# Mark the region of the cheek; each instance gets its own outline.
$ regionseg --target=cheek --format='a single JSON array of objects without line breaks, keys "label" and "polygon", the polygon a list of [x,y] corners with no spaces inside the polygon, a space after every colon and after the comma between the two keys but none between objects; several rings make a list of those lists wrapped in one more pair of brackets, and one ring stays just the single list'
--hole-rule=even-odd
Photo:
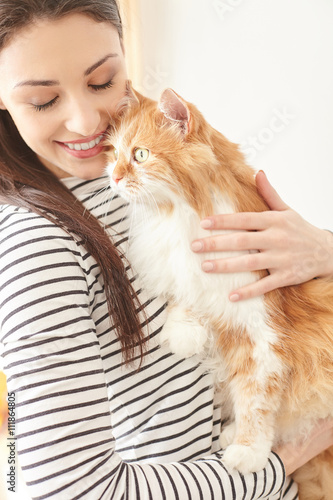
[{"label": "cheek", "polygon": [[162,162],[157,162],[148,169],[147,172],[143,172],[140,179],[142,183],[144,190],[152,196],[153,196],[156,201],[164,203],[174,202],[176,198],[178,199],[181,191],[181,187],[177,181],[173,173],[168,166]]},{"label": "cheek", "polygon": [[28,117],[25,113],[13,112],[9,111],[16,126],[21,136],[28,146],[34,151],[44,149],[46,142],[50,145],[52,133],[54,129],[54,124],[52,120],[43,119],[37,116],[35,117],[33,111]]},{"label": "cheek", "polygon": [[112,175],[115,167],[115,163],[110,162],[107,160],[106,172],[108,176],[110,179],[110,183],[112,186],[116,184],[115,183],[112,178]]}]

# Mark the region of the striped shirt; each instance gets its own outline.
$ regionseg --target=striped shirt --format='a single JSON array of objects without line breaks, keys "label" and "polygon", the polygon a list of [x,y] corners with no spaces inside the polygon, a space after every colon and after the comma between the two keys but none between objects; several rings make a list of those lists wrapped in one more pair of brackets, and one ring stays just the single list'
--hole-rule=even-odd
[{"label": "striped shirt", "polygon": [[[283,464],[273,452],[264,471],[244,476],[235,471],[228,473],[223,463],[223,452],[219,448],[220,408],[214,401],[213,377],[204,371],[196,357],[181,359],[159,344],[159,336],[166,314],[164,301],[159,298],[151,299],[141,289],[139,278],[128,272],[149,319],[145,334],[150,337],[142,368],[123,365],[120,344],[109,318],[99,269],[96,262],[80,243],[47,219],[21,208],[5,205],[0,208],[0,319],[4,364],[9,393],[14,393],[15,399],[17,445],[19,460],[31,497],[35,499],[50,499],[178,500],[240,499],[245,500],[265,498],[291,500],[297,498],[297,486],[285,478]],[[128,224],[125,201],[111,194],[106,178],[86,182],[74,177],[62,181],[106,227],[115,244],[126,254]]]}]

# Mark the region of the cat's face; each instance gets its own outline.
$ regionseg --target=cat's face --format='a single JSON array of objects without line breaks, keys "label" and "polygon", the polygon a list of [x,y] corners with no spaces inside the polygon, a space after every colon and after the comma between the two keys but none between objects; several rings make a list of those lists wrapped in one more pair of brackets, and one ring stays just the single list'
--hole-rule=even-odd
[{"label": "cat's face", "polygon": [[107,170],[113,190],[129,202],[134,202],[160,206],[173,204],[180,198],[185,198],[190,204],[198,190],[203,189],[205,173],[202,164],[216,161],[214,154],[208,146],[198,141],[187,140],[191,125],[191,115],[185,102],[169,89],[163,93],[159,103],[150,100],[141,96],[125,113],[119,124],[110,134]]},{"label": "cat's face", "polygon": [[166,156],[156,144],[155,146],[152,138],[144,137],[145,134],[140,131],[136,130],[134,125],[128,124],[128,128],[122,127],[123,133],[114,134],[112,138],[113,147],[108,154],[108,166],[107,168],[112,188],[116,192],[129,202],[135,202],[147,203],[151,202],[164,203],[168,202],[173,195],[176,188],[177,183],[173,176],[172,169]]}]

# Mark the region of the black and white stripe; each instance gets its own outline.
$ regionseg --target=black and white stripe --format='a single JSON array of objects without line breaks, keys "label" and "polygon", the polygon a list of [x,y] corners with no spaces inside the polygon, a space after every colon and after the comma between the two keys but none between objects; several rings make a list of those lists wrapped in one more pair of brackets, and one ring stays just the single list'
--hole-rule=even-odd
[{"label": "black and white stripe", "polygon": [[[296,486],[286,482],[286,496],[281,491],[285,482],[283,467],[278,457],[272,453],[265,471],[243,477],[235,472],[230,475],[223,465],[223,453],[219,451],[218,438],[220,422],[220,409],[215,403],[211,376],[205,373],[195,357],[183,361],[158,344],[158,338],[165,319],[165,304],[159,299],[149,299],[142,290],[138,279],[128,271],[149,318],[146,330],[149,341],[142,369],[138,372],[134,366],[123,367],[120,344],[109,321],[98,265],[81,244],[47,220],[18,207],[2,206],[0,212],[0,312],[1,336],[4,347],[4,365],[8,380],[8,390],[16,394],[16,422],[18,450],[21,466],[32,497],[38,499],[150,499],[183,500],[284,498],[292,500],[297,497]],[[63,180],[67,186],[104,225],[122,252],[126,253],[127,235],[126,205],[106,187],[106,180],[84,181],[71,178]]]}]

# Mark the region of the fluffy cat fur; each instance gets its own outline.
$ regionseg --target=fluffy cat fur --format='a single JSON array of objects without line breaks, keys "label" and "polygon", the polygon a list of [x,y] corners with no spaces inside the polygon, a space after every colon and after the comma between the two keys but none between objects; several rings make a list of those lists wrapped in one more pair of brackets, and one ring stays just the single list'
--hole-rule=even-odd
[{"label": "fluffy cat fur", "polygon": [[[172,351],[184,357],[196,354],[210,360],[211,366],[215,366],[218,380],[231,404],[229,424],[222,430],[220,442],[225,451],[223,463],[244,473],[256,471],[264,467],[271,448],[281,443],[306,439],[316,420],[333,415],[333,284],[332,280],[318,279],[296,286],[275,290],[263,296],[231,304],[228,297],[232,290],[259,279],[265,272],[207,274],[202,271],[201,262],[208,257],[193,253],[190,248],[191,241],[210,234],[200,228],[199,222],[203,217],[216,213],[264,211],[268,208],[256,191],[253,169],[247,166],[238,147],[209,125],[195,106],[187,102],[170,89],[164,91],[158,103],[142,96],[128,85],[128,94],[119,108],[119,115],[112,126],[109,139],[108,170],[113,190],[129,202],[131,223],[129,257],[135,270],[139,273],[146,288],[152,295],[163,295],[169,304],[168,318],[161,334],[161,342],[168,342]],[[301,500],[333,500],[333,448],[298,470],[295,475]]]}]

